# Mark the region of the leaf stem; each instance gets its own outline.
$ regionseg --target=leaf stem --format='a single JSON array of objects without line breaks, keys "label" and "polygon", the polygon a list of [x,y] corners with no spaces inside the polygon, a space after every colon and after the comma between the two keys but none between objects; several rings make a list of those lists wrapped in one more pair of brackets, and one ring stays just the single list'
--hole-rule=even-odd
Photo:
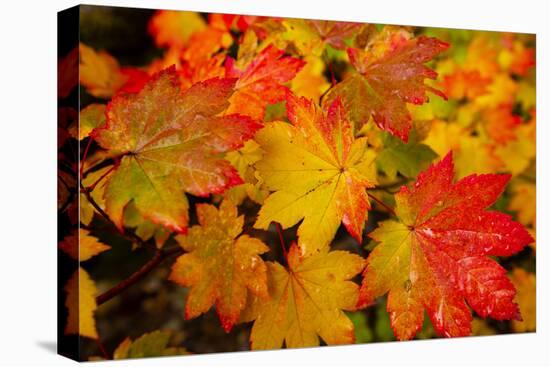
[{"label": "leaf stem", "polygon": [[80,177],[82,180],[84,173],[84,163],[86,160],[93,138],[91,137],[89,137],[89,139],[84,151],[83,156],[80,163]]},{"label": "leaf stem", "polygon": [[99,182],[101,181],[116,168],[116,165],[112,165],[111,168],[102,175],[91,185],[88,188],[89,191],[93,191]]},{"label": "leaf stem", "polygon": [[98,306],[106,302],[125,291],[127,289],[142,279],[150,272],[168,258],[174,255],[183,253],[183,249],[179,247],[175,247],[168,250],[157,250],[152,258],[139,269],[127,278],[97,297],[96,298],[96,302]]},{"label": "leaf stem", "polygon": [[282,231],[282,227],[279,222],[275,222],[275,224],[279,237],[280,243],[283,253],[285,260],[287,260],[287,252],[286,247],[283,236]]},{"label": "leaf stem", "polygon": [[119,233],[127,238],[132,242],[136,242],[143,246],[147,243],[133,232],[121,232],[116,225],[110,218],[106,212],[100,207],[91,195],[91,189],[83,186],[82,182],[80,182],[81,191],[86,197],[88,201],[101,216],[109,223],[116,228]]},{"label": "leaf stem", "polygon": [[102,356],[105,360],[110,360],[111,358],[107,352],[102,342],[99,337],[96,339],[95,340],[97,345],[100,352],[101,352]]},{"label": "leaf stem", "polygon": [[384,202],[373,195],[369,193],[368,192],[368,196],[374,200],[377,203],[383,207],[390,213],[394,216],[396,216],[396,214],[393,208],[392,208],[386,204]]}]

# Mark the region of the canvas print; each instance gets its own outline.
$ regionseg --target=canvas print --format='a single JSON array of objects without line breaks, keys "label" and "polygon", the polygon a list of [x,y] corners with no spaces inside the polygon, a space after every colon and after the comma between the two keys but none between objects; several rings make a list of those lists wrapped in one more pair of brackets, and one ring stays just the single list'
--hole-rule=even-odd
[{"label": "canvas print", "polygon": [[87,361],[489,335],[536,331],[536,35],[526,34],[273,17],[82,5],[59,13],[58,80],[59,353],[71,358]]}]

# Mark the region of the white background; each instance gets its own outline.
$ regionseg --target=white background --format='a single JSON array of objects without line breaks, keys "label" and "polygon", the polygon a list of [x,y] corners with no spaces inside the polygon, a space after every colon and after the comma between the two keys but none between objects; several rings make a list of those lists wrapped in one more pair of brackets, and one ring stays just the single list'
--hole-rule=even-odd
[{"label": "white background", "polygon": [[[0,18],[0,232],[0,366],[67,366],[75,363],[55,355],[56,321],[56,12],[77,3],[73,1],[42,1],[4,0]],[[225,354],[104,363],[105,366],[278,366],[314,365],[318,366],[383,365],[462,366],[497,365],[502,366],[549,365],[549,265],[549,231],[543,222],[549,219],[549,184],[547,164],[549,131],[548,56],[550,22],[544,0],[489,1],[351,0],[312,1],[300,0],[243,0],[117,1],[91,1],[96,4],[227,12],[400,24],[530,32],[537,33],[538,194],[537,273],[538,325],[536,334],[398,343],[388,343],[282,351]]]}]

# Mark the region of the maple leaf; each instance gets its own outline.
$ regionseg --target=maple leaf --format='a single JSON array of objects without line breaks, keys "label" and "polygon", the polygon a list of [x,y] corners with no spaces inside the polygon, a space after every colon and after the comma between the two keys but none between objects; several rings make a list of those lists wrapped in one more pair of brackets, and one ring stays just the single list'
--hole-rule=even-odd
[{"label": "maple leaf", "polygon": [[95,128],[100,127],[104,125],[106,120],[105,115],[106,106],[103,104],[92,103],[81,110],[79,114],[79,124],[75,124],[74,130],[70,130],[71,135],[77,139],[82,140],[87,137]]},{"label": "maple leaf", "polygon": [[505,144],[510,141],[517,140],[517,133],[516,128],[522,124],[521,117],[513,113],[513,106],[509,105],[502,105],[497,107],[488,109],[483,112],[483,117],[487,134],[498,144]]},{"label": "maple leaf", "polygon": [[200,225],[191,227],[187,235],[175,238],[187,253],[179,257],[172,268],[170,279],[180,285],[191,288],[186,302],[185,315],[186,319],[194,318],[207,311],[215,304],[218,315],[225,331],[229,332],[238,320],[240,313],[245,306],[248,292],[263,297],[267,297],[267,288],[266,267],[259,255],[270,250],[263,242],[247,235],[241,235],[244,217],[238,215],[236,206],[226,199],[220,206],[219,211],[215,206],[207,204],[197,204],[197,214]]},{"label": "maple leaf", "polygon": [[64,238],[59,244],[59,248],[76,261],[85,261],[101,253],[110,249],[110,246],[103,243],[93,236],[91,236],[88,230],[81,228],[76,232]]},{"label": "maple leaf", "polygon": [[96,51],[81,42],[79,47],[80,55],[80,63],[79,67],[80,77],[80,82],[92,96],[100,98],[108,98],[121,91],[124,92],[135,93],[141,89],[149,77],[147,73],[135,68],[122,68],[114,57],[104,50],[100,51]]},{"label": "maple leaf", "polygon": [[478,70],[466,70],[460,69],[444,77],[443,83],[445,94],[450,98],[461,100],[463,98],[474,99],[479,96],[485,94],[488,86],[491,82],[491,78],[483,77]]},{"label": "maple leaf", "polygon": [[[67,295],[65,305],[68,310],[68,317],[64,333],[68,335],[72,334],[84,336],[94,339],[98,338],[94,314],[97,308],[96,297],[97,289],[95,283],[83,268],[79,267],[71,276],[63,289]],[[86,261],[99,254],[110,249],[110,246],[104,244],[94,237],[90,235],[89,231],[80,228],[76,234],[76,232],[64,238],[59,244],[59,248],[76,261],[81,262]]]},{"label": "maple leaf", "polygon": [[536,184],[529,182],[520,182],[513,185],[512,190],[513,194],[508,205],[508,209],[517,213],[517,217],[519,222],[527,226],[536,226]]},{"label": "maple leaf", "polygon": [[[381,137],[384,143],[384,149],[378,153],[377,162],[380,167],[390,179],[394,180],[398,171],[406,177],[416,177],[420,171],[426,168],[437,156],[437,155],[431,148],[424,144],[420,144],[416,137],[415,130],[412,130],[411,137],[408,142],[406,143],[395,137],[389,134],[385,134]],[[414,138],[412,138],[414,133]]]},{"label": "maple leaf", "polygon": [[512,320],[512,329],[516,332],[520,332],[535,331],[536,327],[536,276],[534,273],[528,272],[521,268],[515,268],[511,274],[511,280],[517,289],[516,300],[522,311],[522,320]]},{"label": "maple leaf", "polygon": [[224,193],[224,197],[229,199],[236,204],[240,204],[247,197],[256,202],[262,204],[269,192],[261,189],[261,183],[256,176],[254,168],[254,164],[262,159],[263,153],[259,145],[254,140],[248,140],[241,149],[227,153],[226,158],[237,170],[244,183],[231,188]]},{"label": "maple leaf", "polygon": [[309,56],[303,59],[306,62],[304,66],[293,79],[291,85],[291,89],[293,93],[299,96],[303,96],[314,101],[319,101],[322,95],[327,91],[330,86],[323,74],[325,66],[321,58],[313,56]]},{"label": "maple leaf", "polygon": [[182,57],[191,67],[195,67],[206,61],[220,50],[224,50],[230,47],[233,42],[232,36],[223,19],[223,14],[209,14],[209,19],[208,26],[204,29],[193,33],[191,36],[187,45],[183,51]]},{"label": "maple leaf", "polygon": [[278,263],[267,262],[270,299],[265,300],[256,298],[251,300],[243,317],[244,321],[255,320],[250,336],[251,350],[281,348],[284,341],[287,348],[318,346],[320,336],[327,345],[354,343],[353,323],[342,310],[354,311],[358,295],[358,285],[350,280],[364,268],[364,259],[357,255],[344,251],[335,251],[329,252],[327,248],[316,254],[305,257],[301,255],[299,247],[293,244],[290,248],[287,256],[288,270]]},{"label": "maple leaf", "polygon": [[327,44],[336,49],[343,49],[346,47],[345,40],[353,38],[364,25],[360,23],[327,21],[319,20],[293,19],[284,19],[283,23],[286,29],[280,36],[287,43],[292,44],[303,56],[311,56],[309,55],[320,56],[323,52]]},{"label": "maple leaf", "polygon": [[519,319],[520,315],[518,307],[513,301],[515,290],[504,269],[498,263],[486,256],[508,256],[519,251],[533,240],[525,229],[504,213],[483,210],[493,204],[504,188],[511,176],[490,174],[468,176],[452,184],[453,170],[452,157],[450,152],[444,159],[420,174],[416,182],[410,187],[403,186],[395,196],[398,222],[392,220],[383,222],[370,236],[380,243],[369,255],[357,306],[362,307],[371,303],[378,297],[389,292],[387,308],[394,333],[400,340],[413,338],[422,326],[424,310],[426,310],[437,333],[449,337],[470,335],[472,315],[465,301],[482,317],[491,317],[497,319]]},{"label": "maple leaf", "polygon": [[243,113],[258,120],[263,120],[266,104],[275,103],[284,99],[288,89],[282,84],[292,80],[305,63],[302,60],[288,56],[284,56],[284,52],[271,45],[261,51],[248,65],[243,71],[237,69],[234,64],[235,60],[229,57],[226,61],[226,77],[238,77],[235,87],[236,92],[230,98],[230,105],[227,112],[229,113],[238,112]]},{"label": "maple leaf", "polygon": [[377,58],[375,53],[353,48],[347,48],[350,61],[358,73],[346,78],[329,91],[325,98],[325,103],[331,103],[336,97],[341,97],[345,107],[350,114],[351,119],[359,128],[368,121],[371,115],[374,121],[380,128],[397,136],[406,142],[412,126],[410,114],[405,103],[422,104],[428,101],[427,92],[431,92],[442,97],[446,98],[442,92],[424,84],[424,79],[436,79],[437,73],[423,64],[428,61],[446,49],[448,44],[435,38],[421,36],[413,39],[401,39],[397,41],[392,38],[392,43],[386,46],[388,50]]},{"label": "maple leaf", "polygon": [[97,310],[96,297],[97,289],[94,282],[89,275],[84,269],[80,267],[71,277],[64,288],[67,295],[65,304],[68,310],[68,318],[64,333],[70,335],[72,334],[79,335],[93,339],[97,339],[98,337],[94,315],[96,308]]},{"label": "maple leaf", "polygon": [[127,337],[116,349],[113,354],[113,359],[116,360],[136,358],[144,358],[166,356],[172,356],[188,354],[188,353],[184,348],[176,347],[167,347],[172,336],[171,331],[158,331],[144,334],[134,341]]},{"label": "maple leaf", "polygon": [[204,30],[206,26],[205,22],[201,16],[197,12],[161,10],[155,13],[148,24],[148,31],[153,37],[157,46],[161,47],[165,46],[179,48],[185,45],[189,40],[193,33]]},{"label": "maple leaf", "polygon": [[200,196],[223,192],[227,188],[243,182],[234,169],[221,154],[241,147],[247,139],[251,138],[260,125],[248,117],[235,114],[218,116],[228,105],[228,99],[232,93],[235,80],[214,78],[194,85],[183,93],[179,89],[176,70],[172,67],[154,76],[138,94],[116,95],[107,107],[107,122],[104,128],[95,129],[92,133],[99,146],[123,156],[117,167],[109,178],[105,190],[105,210],[121,231],[123,226],[123,214],[125,206],[133,200],[136,208],[144,218],[180,232],[186,231],[188,219],[188,203],[184,192]]},{"label": "maple leaf", "polygon": [[366,138],[355,138],[341,102],[337,98],[324,113],[317,105],[306,99],[297,97],[289,93],[287,97],[287,115],[292,124],[277,122],[266,124],[265,128],[258,132],[255,138],[265,153],[263,159],[256,164],[256,168],[263,181],[263,188],[273,192],[265,201],[260,211],[254,228],[267,229],[272,221],[278,222],[285,228],[291,227],[304,218],[298,230],[299,245],[304,253],[311,253],[328,245],[333,238],[341,222],[355,239],[361,242],[364,225],[370,206],[365,188],[372,187],[375,182],[375,174],[374,153],[368,149]]}]

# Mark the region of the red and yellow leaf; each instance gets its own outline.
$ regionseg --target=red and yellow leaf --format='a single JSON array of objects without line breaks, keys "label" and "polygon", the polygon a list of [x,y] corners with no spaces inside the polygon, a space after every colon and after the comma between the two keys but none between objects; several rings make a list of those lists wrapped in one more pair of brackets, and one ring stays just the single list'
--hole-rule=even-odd
[{"label": "red and yellow leaf", "polygon": [[405,103],[422,104],[428,101],[427,92],[431,92],[445,98],[444,94],[438,90],[424,84],[424,79],[436,79],[437,73],[424,64],[446,49],[448,44],[437,39],[423,36],[416,38],[408,39],[404,36],[392,37],[381,33],[379,37],[386,39],[382,52],[377,47],[368,51],[352,48],[347,49],[350,61],[358,73],[345,79],[330,90],[325,99],[325,103],[331,103],[335,98],[340,97],[353,122],[359,128],[368,121],[371,116],[376,124],[381,128],[397,136],[406,142],[412,126],[410,114]]},{"label": "red and yellow leaf", "polygon": [[207,311],[215,304],[218,315],[224,329],[229,332],[237,321],[246,304],[247,294],[250,293],[263,298],[267,297],[267,289],[266,266],[259,255],[270,250],[263,242],[247,235],[241,235],[244,217],[238,215],[236,206],[226,199],[220,206],[219,211],[215,206],[207,204],[197,204],[197,213],[200,226],[192,226],[186,236],[177,236],[177,241],[187,253],[179,257],[172,268],[171,280],[185,287],[191,287],[186,303],[185,314],[186,319],[194,318]]},{"label": "red and yellow leaf", "polygon": [[124,208],[132,199],[139,213],[145,218],[180,232],[186,231],[188,219],[188,203],[184,192],[200,196],[223,192],[227,188],[243,182],[235,170],[220,154],[242,147],[247,139],[251,138],[260,125],[248,117],[236,114],[217,116],[228,107],[228,100],[232,93],[235,80],[214,78],[194,85],[182,93],[179,88],[178,75],[172,67],[152,77],[138,94],[116,95],[107,107],[107,126],[93,131],[94,138],[101,147],[121,156],[119,164],[108,180],[105,192],[105,209],[115,224],[122,230]]},{"label": "red and yellow leaf", "polygon": [[449,337],[470,335],[472,316],[468,304],[479,316],[497,319],[520,319],[520,312],[513,300],[516,292],[514,286],[506,276],[506,270],[487,256],[508,256],[518,252],[534,240],[522,226],[504,213],[484,210],[494,203],[503,190],[511,176],[490,174],[468,176],[453,184],[453,168],[452,157],[449,153],[442,161],[428,168],[411,187],[403,186],[396,195],[396,212],[400,222],[391,220],[382,223],[370,236],[380,244],[369,255],[360,294],[359,306],[366,306],[383,294],[388,293],[388,309],[394,333],[398,339],[412,339],[421,327],[425,310],[428,314],[437,333]]},{"label": "red and yellow leaf", "polygon": [[512,320],[512,329],[516,332],[536,331],[536,274],[528,272],[521,268],[515,268],[511,274],[511,279],[517,290],[516,300],[522,312],[522,320]]},{"label": "red and yellow leaf", "polygon": [[156,12],[149,22],[148,28],[149,32],[153,37],[157,46],[162,47],[175,47],[180,48],[188,42],[193,33],[206,29],[206,23],[198,13],[193,12],[165,10],[161,10]]},{"label": "red and yellow leaf", "polygon": [[266,106],[271,103],[275,103],[283,100],[288,90],[283,84],[292,80],[305,63],[299,59],[288,56],[284,56],[284,52],[271,45],[264,49],[253,59],[243,71],[237,69],[234,64],[235,60],[231,58],[226,59],[226,76],[238,78],[235,87],[236,92],[230,97],[230,105],[227,112],[232,113],[240,112],[258,120],[263,120]]},{"label": "red and yellow leaf", "polygon": [[91,236],[88,230],[80,228],[77,233],[72,234],[64,238],[59,244],[59,248],[73,259],[81,262],[86,261],[99,254],[110,249],[111,247],[101,242],[95,237]]},{"label": "red and yellow leaf", "polygon": [[311,256],[303,257],[297,245],[292,245],[287,255],[288,269],[275,262],[267,263],[268,270],[269,300],[252,299],[243,318],[245,320],[255,320],[250,337],[251,348],[255,350],[281,348],[284,342],[287,348],[319,346],[319,337],[328,345],[354,343],[354,330],[352,322],[343,311],[354,311],[358,295],[358,285],[350,280],[364,268],[364,260],[360,256],[343,251],[335,251],[329,252],[327,248]]},{"label": "red and yellow leaf", "polygon": [[64,289],[67,295],[65,304],[68,310],[68,318],[64,333],[68,335],[79,335],[93,339],[97,339],[98,337],[94,315],[97,308],[96,297],[97,290],[94,282],[83,268],[79,268],[70,278]]},{"label": "red and yellow leaf", "polygon": [[285,228],[291,227],[303,219],[298,229],[299,245],[304,254],[310,254],[329,245],[342,221],[354,239],[361,242],[364,225],[370,205],[367,196],[366,189],[374,185],[376,177],[375,173],[374,154],[367,146],[366,138],[355,138],[341,102],[338,98],[324,111],[311,101],[288,94],[287,99],[287,113],[291,124],[280,122],[270,123],[255,136],[264,153],[264,158],[255,165],[263,181],[263,188],[274,192],[265,200],[254,227],[266,230],[272,221],[278,222]]}]

